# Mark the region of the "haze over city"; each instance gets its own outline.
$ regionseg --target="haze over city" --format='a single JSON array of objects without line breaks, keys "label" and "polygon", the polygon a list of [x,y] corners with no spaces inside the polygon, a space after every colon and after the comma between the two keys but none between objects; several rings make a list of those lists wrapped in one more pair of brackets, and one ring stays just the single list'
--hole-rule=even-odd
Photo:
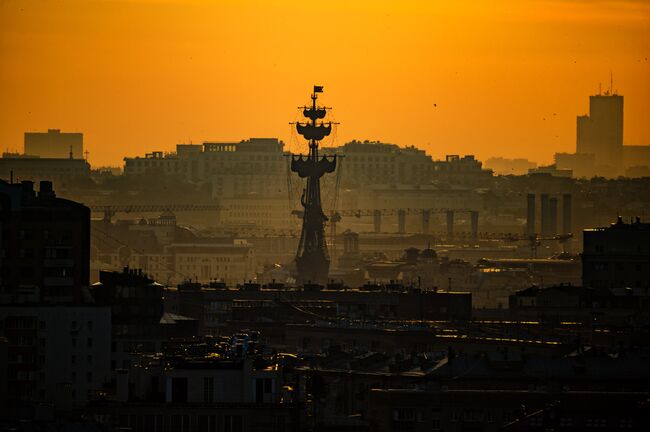
[{"label": "haze over city", "polygon": [[327,88],[326,104],[336,104],[335,118],[343,123],[332,144],[339,145],[355,138],[418,146],[437,158],[450,153],[474,154],[483,159],[496,156],[529,158],[540,163],[550,163],[555,152],[571,152],[575,145],[575,116],[588,112],[587,96],[608,90],[612,73],[616,92],[625,96],[624,144],[643,145],[650,143],[650,62],[650,4],[645,1],[561,1],[547,0],[451,2],[434,1],[312,2],[244,2],[119,0],[9,1],[0,2],[0,139],[3,151],[20,151],[23,132],[53,128],[84,133],[90,164],[120,166],[123,156],[134,156],[153,150],[173,151],[175,144],[213,140],[238,140],[250,136],[281,137],[292,151],[306,151],[291,139],[289,122],[303,99],[304,90],[316,81]]},{"label": "haze over city", "polygon": [[650,423],[650,1],[565,0],[435,1],[0,0],[0,431],[209,432],[648,432]]}]

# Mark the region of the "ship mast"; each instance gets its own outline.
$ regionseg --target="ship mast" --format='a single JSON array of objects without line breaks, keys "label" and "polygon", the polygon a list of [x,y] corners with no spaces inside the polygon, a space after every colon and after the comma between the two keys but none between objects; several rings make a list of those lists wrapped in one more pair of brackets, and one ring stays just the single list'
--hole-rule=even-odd
[{"label": "ship mast", "polygon": [[302,229],[296,257],[297,281],[302,284],[316,284],[323,285],[327,283],[330,261],[327,249],[324,226],[327,219],[322,209],[320,191],[320,178],[326,173],[334,172],[336,165],[336,156],[329,157],[325,156],[321,158],[318,153],[319,141],[331,133],[332,122],[316,121],[325,117],[328,108],[317,106],[318,93],[322,93],[323,87],[314,85],[311,107],[303,107],[303,114],[309,121],[302,123],[296,122],[297,132],[309,142],[309,153],[306,158],[301,155],[292,155],[291,162],[291,170],[297,173],[302,178],[306,178],[306,185],[301,198],[301,203],[304,208]]}]

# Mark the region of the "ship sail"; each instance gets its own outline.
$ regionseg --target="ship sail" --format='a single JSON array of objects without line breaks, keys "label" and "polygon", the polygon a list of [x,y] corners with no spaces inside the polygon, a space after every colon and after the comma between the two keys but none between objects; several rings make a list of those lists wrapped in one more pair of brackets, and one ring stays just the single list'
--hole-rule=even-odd
[{"label": "ship sail", "polygon": [[320,108],[304,108],[303,113],[304,117],[311,119],[313,121],[324,118],[326,114],[326,108],[322,108],[318,107]]},{"label": "ship sail", "polygon": [[334,172],[336,167],[336,159],[332,158],[331,160],[326,157],[323,157],[314,163],[313,161],[301,155],[297,157],[292,157],[291,164],[291,170],[298,173],[299,177],[303,178],[308,177],[320,178],[323,174]]},{"label": "ship sail", "polygon": [[302,124],[299,122],[296,123],[297,132],[301,135],[308,140],[322,140],[326,136],[330,136],[332,126],[330,121],[327,125],[322,122],[319,125],[306,123],[307,124]]}]

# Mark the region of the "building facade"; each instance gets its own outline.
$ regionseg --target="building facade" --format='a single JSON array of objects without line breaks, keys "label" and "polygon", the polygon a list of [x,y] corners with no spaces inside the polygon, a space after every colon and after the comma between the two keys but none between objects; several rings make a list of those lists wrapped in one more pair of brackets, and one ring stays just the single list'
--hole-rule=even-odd
[{"label": "building facade", "polygon": [[72,303],[82,301],[82,288],[88,286],[89,281],[90,239],[90,209],[81,204],[56,197],[51,182],[41,180],[39,192],[34,191],[33,182],[25,181],[20,184],[11,184],[0,180],[0,269],[0,299],[5,303],[19,300],[24,297],[39,301]]},{"label": "building facade", "polygon": [[582,274],[583,283],[586,287],[615,289],[620,288],[643,289],[650,290],[650,223],[643,223],[638,217],[634,222],[626,223],[619,217],[617,222],[610,225],[610,227],[584,230],[583,235]]},{"label": "building facade", "polygon": [[4,153],[2,158],[0,158],[0,178],[10,181],[31,181],[37,183],[41,181],[51,181],[55,188],[59,189],[67,187],[74,181],[79,181],[88,180],[90,175],[90,165],[83,159],[29,157],[29,156]]},{"label": "building facade", "polygon": [[63,133],[58,129],[48,129],[48,132],[25,132],[24,137],[24,154],[44,158],[69,159],[83,159],[83,133]]},{"label": "building facade", "polygon": [[69,409],[82,406],[100,392],[104,383],[108,380],[111,342],[111,317],[109,308],[92,305],[67,306],[25,303],[21,304],[0,305],[0,334],[8,340],[8,355],[7,374],[9,398],[12,402],[37,402],[53,404],[58,409]]}]

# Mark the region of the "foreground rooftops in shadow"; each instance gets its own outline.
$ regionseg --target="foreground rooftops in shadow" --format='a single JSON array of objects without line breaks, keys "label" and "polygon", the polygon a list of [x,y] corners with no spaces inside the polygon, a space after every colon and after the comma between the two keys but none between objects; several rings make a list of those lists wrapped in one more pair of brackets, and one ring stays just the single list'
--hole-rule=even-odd
[{"label": "foreground rooftops in shadow", "polygon": [[642,222],[640,217],[636,217],[634,221],[630,221],[630,223],[625,223],[620,215],[615,223],[611,223],[609,227],[603,227],[587,229],[583,230],[586,232],[603,231],[650,231],[650,223]]}]

